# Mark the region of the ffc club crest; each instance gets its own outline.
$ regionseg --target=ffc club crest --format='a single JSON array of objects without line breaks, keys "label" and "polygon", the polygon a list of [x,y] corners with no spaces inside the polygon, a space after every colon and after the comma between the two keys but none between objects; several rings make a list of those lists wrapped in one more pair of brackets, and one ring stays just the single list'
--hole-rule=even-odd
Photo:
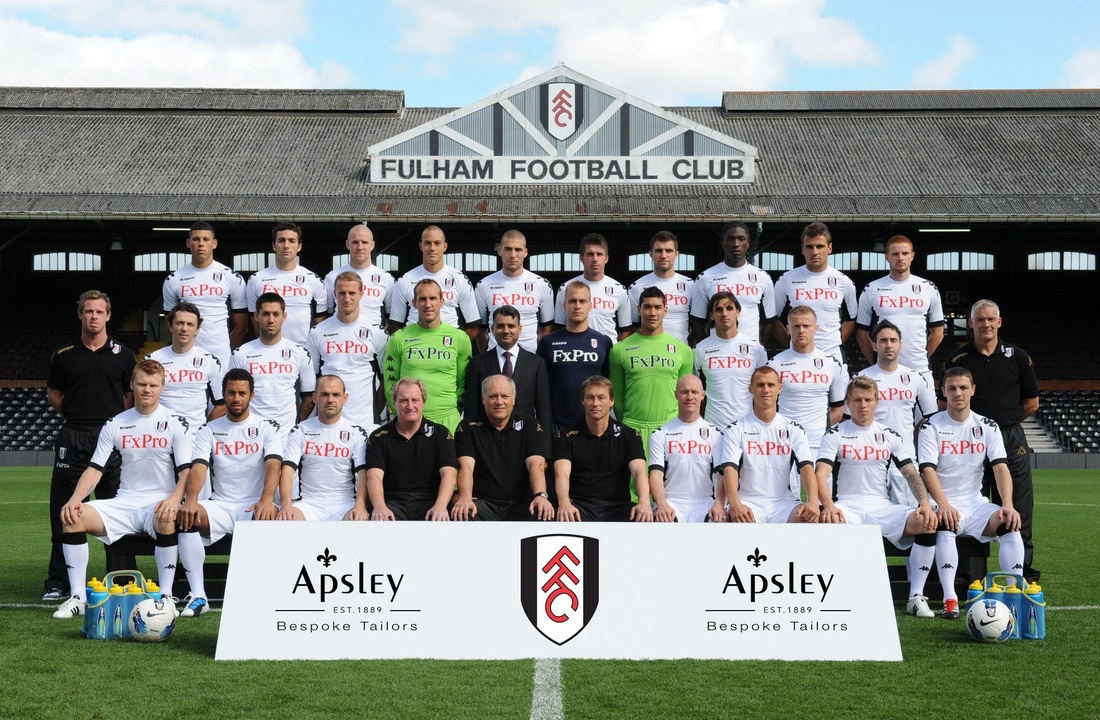
[{"label": "ffc club crest", "polygon": [[366,328],[358,328],[358,336],[362,341],[366,342],[369,337],[369,330]]},{"label": "ffc club crest", "polygon": [[594,538],[563,534],[528,537],[520,540],[521,580],[520,597],[524,612],[535,629],[557,645],[563,645],[583,630],[593,617],[599,601],[599,541]]},{"label": "ffc club crest", "polygon": [[980,440],[983,436],[983,430],[980,426],[976,426],[972,428],[972,434],[974,438]]},{"label": "ffc club crest", "polygon": [[371,276],[371,280],[372,284],[377,285],[379,284],[380,280],[380,275],[376,274],[372,274]]},{"label": "ffc club crest", "polygon": [[885,444],[885,435],[882,433],[875,433],[874,436],[875,442],[880,445]]},{"label": "ffc club crest", "polygon": [[296,284],[301,285],[305,284],[306,278],[304,275],[296,275],[294,278]]},{"label": "ffc club crest", "polygon": [[248,427],[247,434],[249,439],[256,439],[259,434],[259,427]]},{"label": "ffc club crest", "polygon": [[444,347],[450,347],[452,344],[452,338],[449,336],[445,336],[443,339],[443,343]]},{"label": "ffc club crest", "polygon": [[757,274],[755,273],[749,273],[747,277],[748,277],[749,282],[755,284],[757,281]]},{"label": "ffc club crest", "polygon": [[221,272],[216,272],[212,274],[212,280],[216,283],[221,283],[223,279],[223,276]]},{"label": "ffc club crest", "polygon": [[1012,357],[1014,353],[1014,348],[1010,347],[1003,347],[1003,351],[1006,358],[1008,357]]},{"label": "ffc club crest", "polygon": [[591,347],[594,349],[598,348],[598,340],[594,338],[593,337],[590,341]]},{"label": "ffc club crest", "polygon": [[609,296],[613,296],[615,291],[613,287],[611,286],[605,286],[605,294]]},{"label": "ffc club crest", "polygon": [[837,279],[834,277],[830,277],[827,279],[827,283],[829,287],[836,287],[837,285]]},{"label": "ffc club crest", "polygon": [[709,428],[700,428],[698,432],[699,432],[699,437],[704,440],[708,439],[710,432]]},{"label": "ffc club crest", "polygon": [[676,349],[674,345],[670,343],[666,346],[669,353],[670,354],[674,354]]},{"label": "ffc club crest", "polygon": [[524,291],[529,294],[533,292],[534,288],[534,282],[524,282]]},{"label": "ffc club crest", "polygon": [[444,279],[444,285],[449,288],[454,287],[455,281],[453,277],[448,277]]},{"label": "ffc club crest", "polygon": [[813,362],[815,368],[818,369],[822,369],[824,364],[822,359],[820,358],[815,358]]},{"label": "ffc club crest", "polygon": [[677,282],[676,285],[678,292],[683,293],[686,289],[686,283],[682,282]]},{"label": "ffc club crest", "polygon": [[350,438],[350,432],[346,430],[342,430],[339,434],[340,440],[343,443],[347,443]]},{"label": "ffc club crest", "polygon": [[738,349],[740,354],[743,356],[747,356],[749,351],[749,346],[746,344],[741,344]]},{"label": "ffc club crest", "polygon": [[784,428],[778,430],[778,435],[781,440],[786,441],[790,438],[790,433],[789,429]]},{"label": "ffc club crest", "polygon": [[578,126],[580,111],[578,99],[578,88],[576,83],[566,82],[553,82],[546,85],[546,94],[544,102],[544,113],[543,124],[550,135],[560,141],[564,141],[575,133]]},{"label": "ffc club crest", "polygon": [[283,349],[281,352],[282,358],[285,360],[290,360],[292,357],[292,349]]},{"label": "ffc club crest", "polygon": [[910,384],[910,375],[905,373],[904,373],[899,376],[900,381],[904,386]]},{"label": "ffc club crest", "polygon": [[202,367],[203,363],[203,359],[199,357],[195,357],[194,359],[193,357],[193,367],[200,368]]},{"label": "ffc club crest", "polygon": [[921,294],[922,287],[918,284],[911,285],[911,290],[914,295],[918,295]]},{"label": "ffc club crest", "polygon": [[167,421],[157,421],[156,428],[157,432],[164,433],[167,429],[168,425]]}]

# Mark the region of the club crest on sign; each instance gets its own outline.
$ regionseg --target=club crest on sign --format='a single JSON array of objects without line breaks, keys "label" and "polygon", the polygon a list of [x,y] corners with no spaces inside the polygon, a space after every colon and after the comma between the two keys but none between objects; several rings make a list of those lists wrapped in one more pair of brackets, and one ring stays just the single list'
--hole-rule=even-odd
[{"label": "club crest on sign", "polygon": [[547,90],[544,126],[549,134],[557,140],[565,140],[576,132],[578,119],[577,84],[569,82],[553,82],[546,85]]},{"label": "club crest on sign", "polygon": [[534,628],[548,639],[558,645],[563,645],[583,630],[590,622],[597,608],[599,599],[599,540],[577,535],[544,535],[524,538],[520,542],[521,569],[520,576],[520,600],[525,613]]}]

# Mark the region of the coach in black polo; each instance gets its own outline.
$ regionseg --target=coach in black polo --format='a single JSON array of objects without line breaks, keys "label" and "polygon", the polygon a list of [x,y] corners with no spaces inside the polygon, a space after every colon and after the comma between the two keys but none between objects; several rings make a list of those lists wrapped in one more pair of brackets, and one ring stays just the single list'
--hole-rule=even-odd
[{"label": "coach in black polo", "polygon": [[397,413],[396,419],[377,429],[369,436],[367,451],[367,488],[372,509],[371,520],[421,520],[444,521],[449,519],[448,508],[455,487],[457,463],[453,438],[446,426],[429,421],[422,415],[427,392],[422,381],[412,378],[402,378],[394,384],[392,401]]},{"label": "coach in black polo", "polygon": [[[52,475],[49,507],[52,545],[48,574],[44,584],[43,600],[66,599],[78,588],[69,588],[65,563],[61,549],[62,527],[60,517],[61,508],[70,498],[95,449],[100,431],[106,421],[132,405],[131,376],[135,363],[134,353],[107,334],[107,323],[111,316],[111,301],[105,293],[89,289],[78,299],[78,315],[81,325],[81,334],[76,340],[56,350],[51,359],[47,384],[47,397],[51,406],[65,421],[55,440],[55,462]],[[115,454],[104,469],[103,477],[95,492],[97,499],[115,497],[120,477],[120,458]],[[133,558],[113,554],[107,545],[107,570],[134,568]]]},{"label": "coach in black polo", "polygon": [[[581,384],[581,396],[584,418],[572,428],[556,434],[553,445],[555,487],[558,504],[557,518],[561,521],[630,521],[649,522],[653,520],[645,458],[641,438],[635,430],[614,420],[609,414],[614,404],[614,393],[610,380],[601,376],[591,376]],[[630,480],[633,476],[639,500],[637,505],[631,505]]]},{"label": "coach in black polo", "polygon": [[516,384],[513,379],[500,373],[484,378],[480,387],[485,419],[461,421],[455,433],[455,444],[458,461],[458,493],[450,513],[453,520],[553,520],[554,512],[546,491],[545,433],[535,417],[515,413]]},{"label": "coach in black polo", "polygon": [[[1000,341],[999,332],[1002,322],[998,306],[993,301],[982,299],[972,306],[969,323],[973,333],[973,341],[951,356],[944,365],[944,371],[952,367],[965,367],[974,377],[975,394],[971,402],[971,411],[994,420],[1001,430],[1013,485],[1012,504],[1021,516],[1021,533],[1025,548],[1023,574],[1028,581],[1038,581],[1041,572],[1033,566],[1032,520],[1034,501],[1030,452],[1021,423],[1039,408],[1039,391],[1036,374],[1030,356],[1023,349]],[[992,493],[993,503],[1000,503],[1000,497],[992,477],[992,469],[987,467],[983,483],[983,491]]]}]

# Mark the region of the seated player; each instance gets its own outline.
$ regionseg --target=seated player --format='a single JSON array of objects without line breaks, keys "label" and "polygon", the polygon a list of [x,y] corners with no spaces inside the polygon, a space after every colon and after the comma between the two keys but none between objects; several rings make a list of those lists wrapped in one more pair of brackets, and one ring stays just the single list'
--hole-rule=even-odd
[{"label": "seated player", "polygon": [[[555,487],[558,504],[557,517],[559,521],[653,521],[645,458],[640,437],[635,430],[611,418],[611,410],[614,405],[614,391],[609,379],[601,376],[591,376],[581,384],[581,394],[584,418],[571,429],[556,433],[553,444]],[[632,504],[630,482],[631,478],[636,483],[638,504]]]},{"label": "seated player", "polygon": [[649,437],[649,484],[655,507],[654,520],[661,522],[687,522],[724,521],[726,514],[724,506],[715,500],[713,450],[719,439],[718,429],[701,417],[701,408],[705,395],[702,381],[698,376],[688,375],[679,378],[676,386],[677,416],[660,427]]},{"label": "seated player", "polygon": [[457,464],[454,440],[446,426],[431,421],[423,416],[427,395],[424,383],[416,378],[404,377],[394,383],[392,399],[398,417],[371,433],[368,444],[366,477],[372,520],[414,520],[445,521],[449,519],[448,508],[455,489]]},{"label": "seated player", "polygon": [[[823,506],[821,520],[829,523],[875,524],[880,526],[882,536],[901,549],[912,548],[909,566],[910,599],[906,609],[912,614],[924,617],[932,616],[921,594],[936,553],[935,530],[937,518],[929,502],[927,490],[906,450],[906,444],[899,434],[874,420],[879,397],[878,387],[874,380],[858,375],[849,382],[845,397],[850,418],[829,429],[823,437],[816,467],[819,496]],[[890,501],[888,470],[889,463],[896,465],[906,479],[918,504],[916,509]],[[829,495],[829,474],[835,474],[836,503]]]},{"label": "seated player", "polygon": [[[718,500],[724,504],[728,500],[728,517],[731,522],[778,523],[793,522],[817,522],[819,515],[818,491],[809,444],[803,427],[779,413],[777,407],[782,385],[778,372],[769,366],[759,366],[750,377],[749,389],[752,399],[751,412],[723,429],[715,460],[722,477]],[[792,468],[799,474],[808,501],[803,502],[790,491],[789,480]]]},{"label": "seated player", "polygon": [[[131,384],[134,394],[134,407],[110,418],[100,432],[96,448],[88,467],[82,474],[72,495],[61,510],[63,552],[72,594],[52,616],[59,619],[84,615],[86,578],[89,553],[86,534],[91,534],[104,543],[112,543],[131,533],[145,533],[155,538],[154,556],[158,569],[158,581],[166,597],[171,595],[178,553],[176,525],[178,503],[170,500],[178,485],[185,481],[192,451],[192,438],[186,421],[159,404],[165,381],[164,367],[158,362],[145,359],[134,367]],[[121,478],[117,495],[113,499],[85,501],[102,477],[104,466],[115,450],[121,454]]]},{"label": "seated player", "polygon": [[458,494],[450,511],[453,520],[552,520],[555,512],[547,494],[545,472],[546,467],[544,430],[534,417],[514,412],[516,389],[514,380],[502,374],[487,376],[481,383],[481,394],[485,420],[463,420],[455,432],[455,447],[459,465],[457,478]]},{"label": "seated player", "polygon": [[[1012,480],[1000,428],[995,422],[969,410],[975,386],[970,370],[954,366],[945,372],[942,386],[948,408],[933,415],[921,429],[918,438],[918,456],[924,481],[937,506],[938,524],[935,549],[939,577],[944,593],[943,618],[956,619],[960,614],[955,582],[958,555],[955,541],[958,534],[971,537],[986,543],[996,539],[999,545],[998,560],[1002,571],[1023,574],[1024,546],[1020,531],[1021,517],[1012,505]],[[986,462],[991,465],[1002,504],[989,503],[980,491]]]},{"label": "seated player", "polygon": [[[305,419],[293,427],[285,440],[280,481],[281,508],[277,516],[279,520],[333,521],[338,520],[368,520],[365,493],[366,478],[365,465],[366,431],[341,416],[348,396],[343,381],[337,376],[323,375],[318,378],[313,400],[317,410],[316,416]],[[296,471],[299,476],[300,497],[292,500],[292,488]]]},{"label": "seated player", "polygon": [[[226,414],[200,427],[196,432],[193,444],[193,461],[185,488],[181,483],[173,495],[177,502],[182,501],[178,515],[180,558],[187,570],[190,592],[183,602],[182,617],[199,616],[208,610],[204,579],[205,547],[232,533],[237,522],[249,520],[274,520],[278,512],[274,499],[280,476],[282,442],[277,423],[251,414],[249,408],[254,392],[254,380],[246,370],[235,368],[228,371],[222,381],[221,393],[225,400]],[[213,494],[200,502],[200,492],[211,473],[213,477]]]}]

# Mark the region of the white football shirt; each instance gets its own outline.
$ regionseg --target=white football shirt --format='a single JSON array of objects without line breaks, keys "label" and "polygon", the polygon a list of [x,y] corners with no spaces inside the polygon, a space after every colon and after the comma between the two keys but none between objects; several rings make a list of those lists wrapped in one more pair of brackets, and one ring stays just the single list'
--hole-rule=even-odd
[{"label": "white football shirt", "polygon": [[843,322],[855,321],[858,309],[855,285],[848,276],[832,267],[828,267],[822,272],[810,272],[804,265],[783,274],[775,284],[776,304],[782,316],[795,307],[807,306],[816,311],[818,330],[815,336],[815,348],[840,359],[841,329]]},{"label": "white football shirt", "polygon": [[765,500],[785,499],[792,496],[790,481],[791,469],[813,464],[814,460],[803,427],[779,413],[769,422],[765,422],[751,412],[724,429],[715,459],[716,466],[720,468],[730,464],[738,469],[738,494],[739,498],[755,498]]},{"label": "white football shirt", "polygon": [[482,320],[490,331],[488,337],[488,349],[496,348],[496,342],[491,331],[493,313],[497,308],[507,305],[513,306],[520,314],[521,334],[518,345],[532,353],[536,351],[539,327],[552,323],[554,319],[554,294],[550,283],[538,274],[525,269],[517,277],[508,277],[502,269],[482,279],[475,288],[475,296]]},{"label": "white football shirt", "polygon": [[143,415],[133,407],[108,420],[100,432],[95,450],[89,465],[103,471],[113,451],[118,450],[121,456],[121,476],[117,497],[166,498],[175,490],[179,471],[190,466],[192,455],[192,433],[185,418],[159,405],[151,414]]},{"label": "white football shirt", "polygon": [[767,353],[761,344],[740,331],[734,338],[723,339],[712,333],[698,343],[693,351],[696,371],[704,381],[706,393],[705,419],[722,428],[742,417],[751,410],[751,397],[748,390],[750,378],[755,369],[767,363]]},{"label": "white football shirt", "polygon": [[250,313],[255,311],[258,298],[261,294],[271,292],[280,295],[286,304],[287,317],[282,329],[283,336],[299,344],[304,345],[315,315],[323,315],[330,311],[330,307],[324,285],[319,276],[299,265],[291,270],[281,270],[275,265],[256,272],[249,278],[246,288],[247,306]]},{"label": "white football shirt", "polygon": [[879,389],[879,400],[874,419],[901,435],[911,456],[915,456],[914,434],[916,422],[937,411],[937,402],[934,391],[923,382],[919,374],[908,368],[900,365],[892,372],[883,371],[877,364],[864,369],[860,374],[875,380]]},{"label": "white football shirt", "polygon": [[390,273],[373,265],[359,270],[347,264],[328,273],[324,279],[325,293],[329,310],[335,312],[336,307],[335,292],[335,278],[344,272],[356,272],[360,277],[364,286],[363,296],[360,302],[360,315],[373,325],[383,328],[383,314],[388,305],[395,281]]},{"label": "white football shirt", "polygon": [[688,339],[690,312],[694,281],[680,273],[674,273],[672,277],[664,279],[651,272],[634,282],[628,290],[628,295],[631,312],[632,324],[637,325],[641,322],[638,312],[641,293],[648,287],[656,287],[665,293],[667,312],[664,322],[664,331],[686,343]]},{"label": "white football shirt", "polygon": [[193,445],[193,465],[206,465],[211,471],[212,499],[235,504],[254,503],[262,496],[265,478],[265,462],[271,458],[282,460],[282,441],[277,424],[250,412],[248,417],[236,423],[227,416],[222,416],[200,427],[195,435]]},{"label": "white football shirt", "polygon": [[835,481],[834,486],[838,501],[849,501],[857,503],[861,501],[890,502],[888,472],[891,463],[900,468],[914,461],[899,434],[875,421],[866,427],[859,426],[850,420],[846,420],[829,429],[822,439],[817,459],[833,467]]},{"label": "white football shirt", "polygon": [[481,317],[471,283],[462,272],[448,265],[444,265],[439,272],[431,273],[421,265],[407,271],[396,283],[391,295],[388,310],[390,321],[400,324],[411,325],[418,321],[418,312],[414,303],[414,290],[417,283],[425,279],[435,280],[440,286],[444,303],[440,316],[443,322],[459,329],[479,324]]},{"label": "white football shirt", "polygon": [[776,317],[776,301],[773,281],[767,272],[747,263],[737,269],[722,262],[702,272],[694,282],[690,313],[692,317],[705,320],[710,299],[717,292],[730,292],[737,298],[742,307],[739,319],[739,331],[759,341],[761,334],[761,315],[764,323],[769,322]]},{"label": "white football shirt", "polygon": [[229,368],[241,368],[251,373],[255,383],[255,394],[249,410],[263,418],[276,421],[285,431],[294,425],[297,418],[298,396],[302,393],[311,393],[315,389],[316,371],[312,358],[305,348],[285,338],[272,345],[264,345],[260,339],[255,339],[239,347],[233,354]]},{"label": "white football shirt", "polygon": [[627,292],[621,283],[606,275],[600,281],[588,281],[583,274],[564,283],[558,291],[555,306],[554,322],[562,326],[566,326],[566,316],[564,307],[566,287],[573,282],[578,281],[585,283],[590,288],[592,301],[588,322],[590,328],[604,334],[614,343],[618,341],[618,330],[631,327],[631,316]]},{"label": "white football shirt", "polygon": [[653,432],[648,440],[649,458],[649,469],[663,470],[665,495],[668,499],[690,501],[714,498],[713,456],[714,448],[720,436],[715,426],[701,418],[689,424],[676,417]]},{"label": "white football shirt", "polygon": [[899,363],[920,372],[929,371],[929,360],[927,354],[927,340],[930,327],[943,324],[944,318],[941,296],[935,284],[912,274],[907,280],[895,281],[888,275],[867,285],[859,299],[857,317],[857,327],[869,331],[886,319],[898,327],[902,334],[902,344]]},{"label": "white football shirt", "polygon": [[299,471],[301,500],[324,502],[355,499],[357,486],[356,472],[366,468],[366,447],[367,435],[364,429],[343,418],[332,424],[324,424],[316,417],[310,417],[292,428],[284,443],[283,464]]},{"label": "white football shirt", "polygon": [[778,402],[779,412],[797,422],[804,428],[811,448],[816,448],[828,425],[829,408],[843,404],[848,378],[838,360],[818,350],[805,354],[789,349],[778,354],[767,363],[779,373],[783,387]]},{"label": "white football shirt", "polygon": [[918,441],[918,455],[920,468],[930,467],[935,470],[949,502],[960,507],[985,502],[981,492],[985,463],[995,464],[1007,461],[1002,433],[994,421],[971,411],[964,421],[956,423],[945,410],[933,415],[920,430]]},{"label": "white football shirt", "polygon": [[196,338],[195,344],[216,356],[222,363],[223,367],[227,366],[231,354],[228,322],[230,311],[243,311],[247,309],[246,289],[244,278],[224,264],[214,261],[207,268],[197,269],[190,262],[169,275],[164,282],[162,290],[163,308],[167,313],[177,302],[191,302],[199,308],[202,318],[202,324]]},{"label": "white football shirt", "polygon": [[195,346],[187,353],[177,354],[170,345],[150,353],[146,358],[160,362],[166,370],[165,385],[160,398],[160,404],[183,416],[194,429],[206,421],[208,403],[220,402],[222,398],[222,380],[225,369],[215,356]]},{"label": "white football shirt", "polygon": [[318,365],[318,374],[335,375],[343,380],[349,397],[341,414],[353,423],[362,426],[375,422],[375,380],[384,360],[388,336],[384,331],[361,316],[351,323],[344,323],[335,316],[328,318],[310,331],[307,347],[310,355]]}]

